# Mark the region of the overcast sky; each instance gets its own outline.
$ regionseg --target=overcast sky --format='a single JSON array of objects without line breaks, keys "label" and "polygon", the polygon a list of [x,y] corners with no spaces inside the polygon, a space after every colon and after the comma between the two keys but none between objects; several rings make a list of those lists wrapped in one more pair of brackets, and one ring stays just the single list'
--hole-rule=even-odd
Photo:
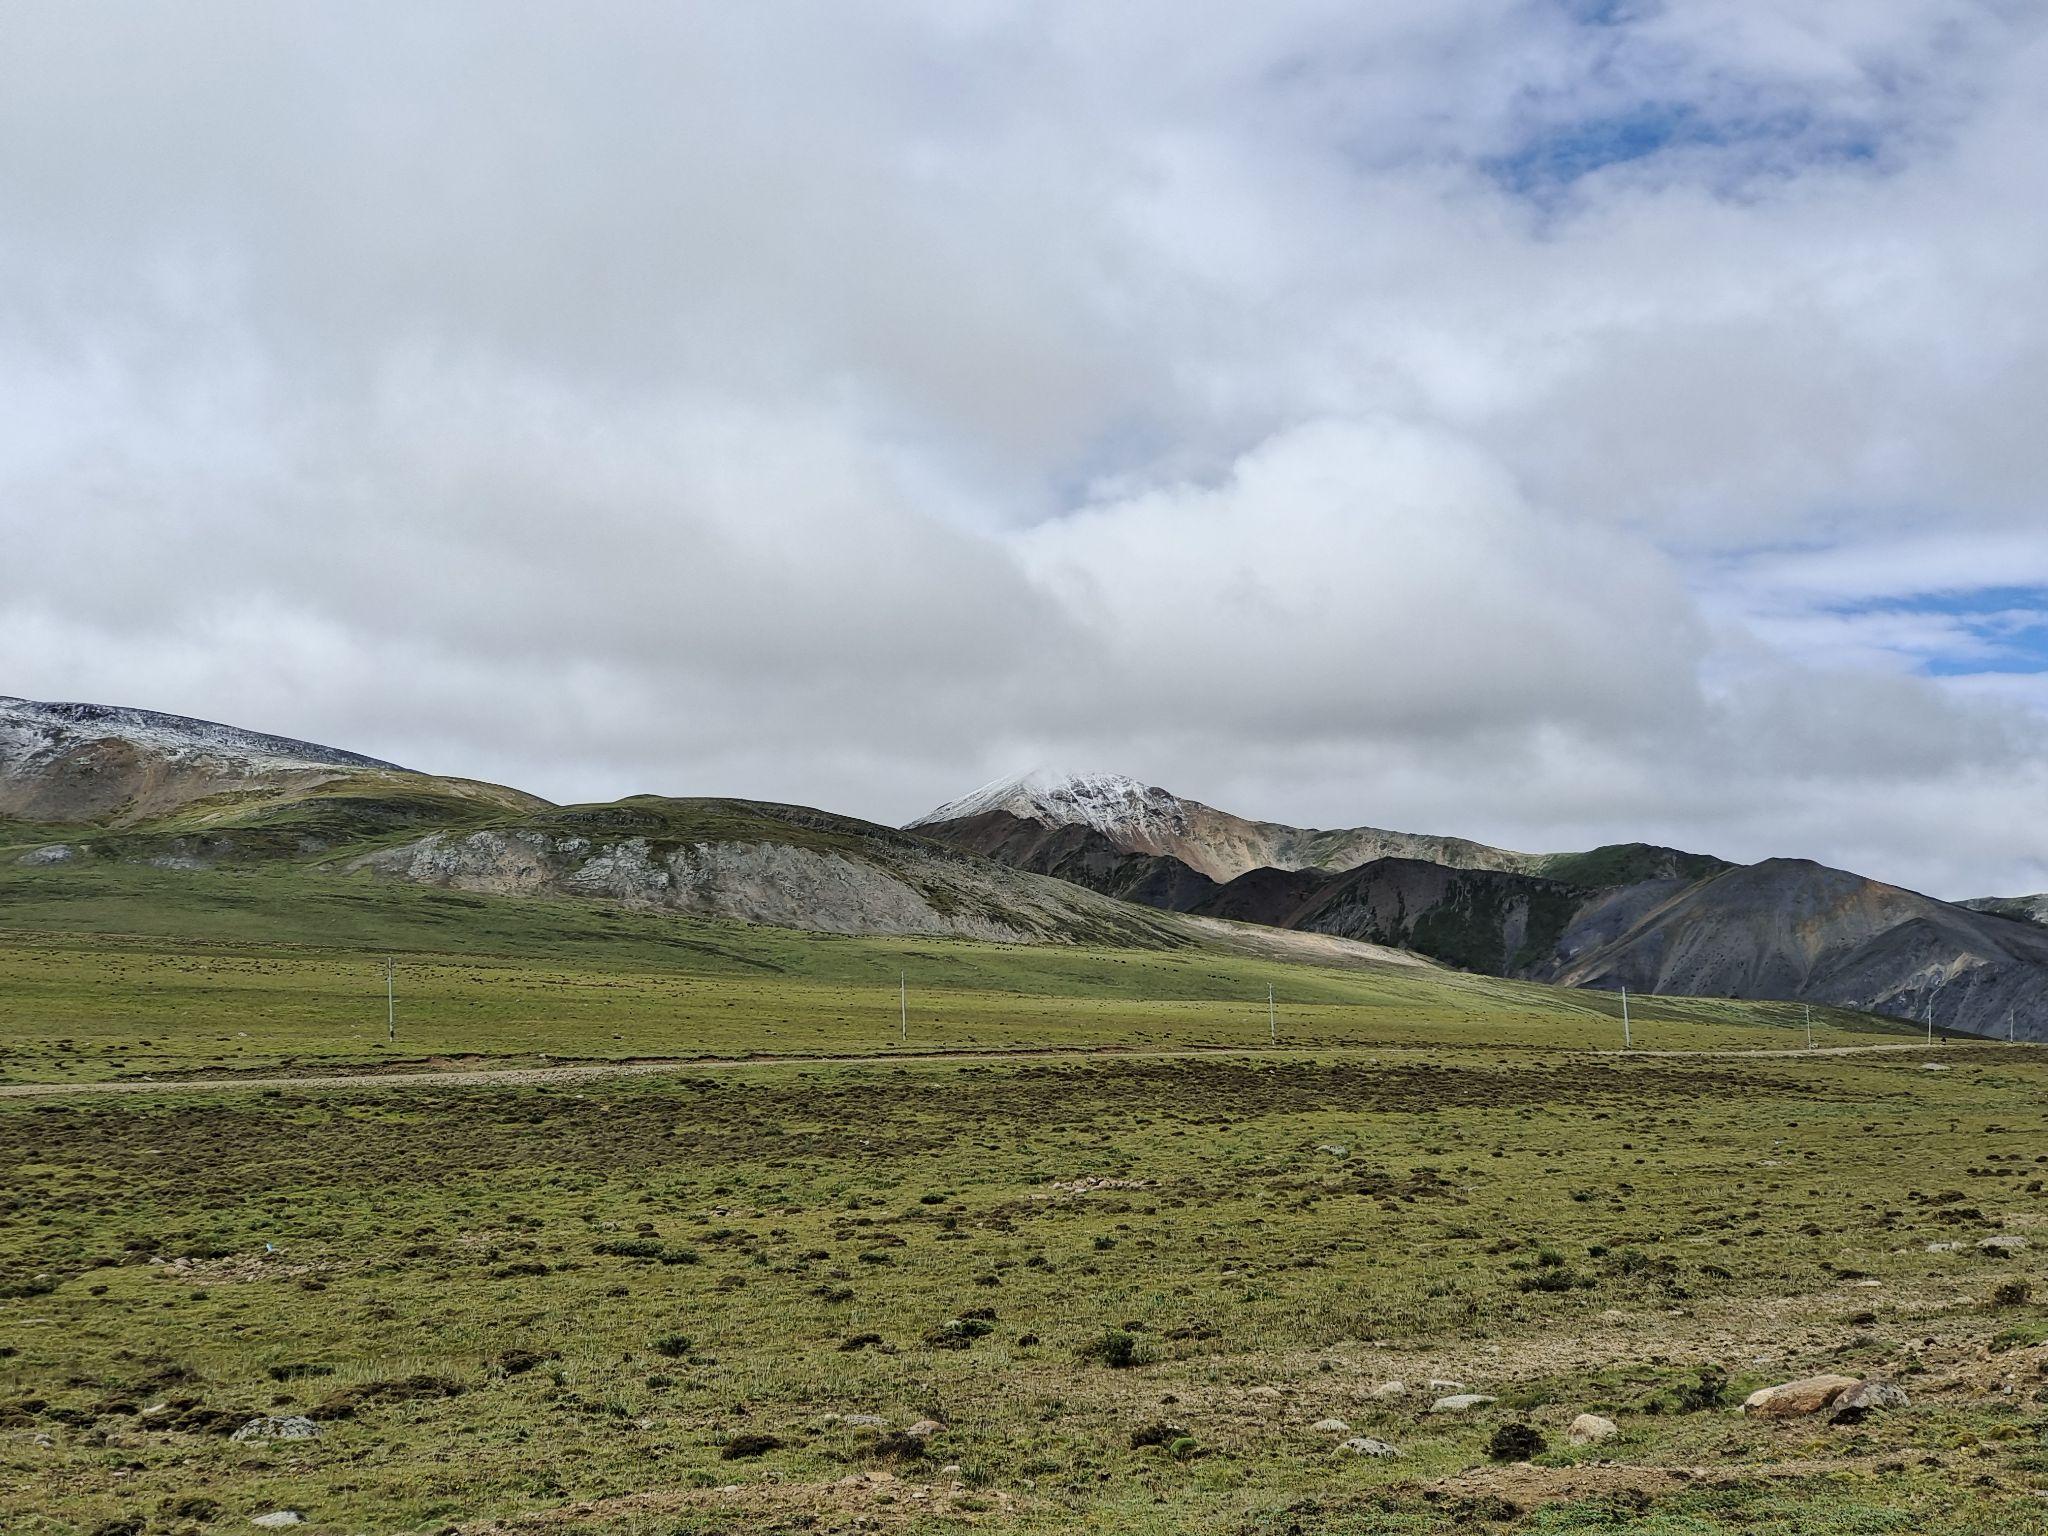
[{"label": "overcast sky", "polygon": [[9,3],[0,37],[0,691],[189,712],[580,800],[641,791],[792,799],[897,822],[998,774],[1043,763],[1127,772],[1247,815],[1461,834],[1538,851],[1641,837],[1732,856],[1808,855],[1950,896],[2048,889],[2048,14],[2040,0],[1383,0],[1337,3],[895,4]]}]

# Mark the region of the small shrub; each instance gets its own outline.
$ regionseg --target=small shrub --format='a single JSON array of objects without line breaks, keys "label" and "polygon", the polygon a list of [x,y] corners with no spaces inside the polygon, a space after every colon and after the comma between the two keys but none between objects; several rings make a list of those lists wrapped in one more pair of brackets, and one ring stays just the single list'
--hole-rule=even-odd
[{"label": "small shrub", "polygon": [[899,1431],[889,1431],[877,1435],[870,1446],[873,1454],[886,1459],[901,1461],[917,1461],[927,1456],[928,1447],[924,1438]]},{"label": "small shrub", "polygon": [[1183,1427],[1163,1421],[1155,1421],[1132,1432],[1129,1443],[1132,1449],[1139,1449],[1168,1446],[1175,1440],[1184,1436],[1186,1432]]},{"label": "small shrub", "polygon": [[1545,1267],[1533,1274],[1522,1277],[1518,1282],[1518,1289],[1525,1293],[1563,1293],[1582,1288],[1590,1288],[1596,1283],[1589,1277],[1583,1276],[1567,1267]]},{"label": "small shrub", "polygon": [[969,1314],[949,1320],[924,1335],[923,1342],[929,1347],[940,1349],[963,1350],[971,1347],[974,1340],[992,1333],[995,1325],[986,1318]]},{"label": "small shrub", "polygon": [[693,1340],[689,1336],[681,1334],[667,1334],[658,1337],[651,1341],[650,1348],[657,1354],[667,1358],[685,1358],[692,1352]]},{"label": "small shrub", "polygon": [[1544,1453],[1547,1448],[1546,1439],[1531,1425],[1520,1421],[1501,1425],[1495,1432],[1488,1444],[1488,1456],[1496,1462],[1527,1462]]},{"label": "small shrub", "polygon": [[330,1376],[335,1371],[332,1365],[305,1363],[288,1363],[268,1366],[265,1373],[272,1381],[283,1382],[308,1378]]},{"label": "small shrub", "polygon": [[1991,1298],[1993,1307],[2007,1308],[2023,1306],[2028,1303],[2031,1293],[2030,1285],[2024,1280],[2015,1280],[2000,1284],[1994,1291]]},{"label": "small shrub", "polygon": [[1728,1380],[1726,1371],[1717,1366],[1710,1365],[1699,1368],[1691,1381],[1680,1384],[1673,1393],[1674,1405],[1680,1413],[1708,1412],[1722,1407],[1728,1398]]},{"label": "small shrub", "polygon": [[1105,1329],[1098,1338],[1081,1347],[1079,1352],[1082,1358],[1112,1369],[1127,1369],[1139,1363],[1139,1342],[1135,1335],[1123,1329]]},{"label": "small shrub", "polygon": [[662,1256],[665,1247],[658,1239],[646,1238],[634,1238],[602,1241],[593,1246],[593,1253],[600,1256],[610,1256],[640,1259],[656,1259]]},{"label": "small shrub", "polygon": [[765,1433],[749,1433],[732,1437],[720,1450],[721,1459],[729,1461],[754,1458],[779,1448],[783,1443],[779,1437]]}]

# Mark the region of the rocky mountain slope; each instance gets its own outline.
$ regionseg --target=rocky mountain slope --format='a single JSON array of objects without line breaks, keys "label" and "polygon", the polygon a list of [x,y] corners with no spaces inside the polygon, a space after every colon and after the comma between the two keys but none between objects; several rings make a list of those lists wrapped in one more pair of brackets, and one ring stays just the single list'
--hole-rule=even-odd
[{"label": "rocky mountain slope", "polygon": [[2048,1039],[2048,931],[1802,860],[1774,859],[1685,885],[1644,911],[1614,937],[1561,958],[1547,978],[1577,985],[1626,986],[1636,990],[1741,997],[1787,997],[1848,1005],[1979,1035]]},{"label": "rocky mountain slope", "polygon": [[[1003,861],[1161,908],[1401,947],[1464,969],[1583,986],[1762,999],[1801,999],[1869,1009],[1965,1032],[2048,1039],[2048,933],[2010,920],[2025,903],[1946,903],[1805,861],[1775,860],[1751,867],[1642,843],[1565,854],[1527,855],[1455,839],[1365,830],[1323,832],[1245,820],[1114,775],[1039,775],[1000,782],[918,820],[921,832]],[[1254,853],[1271,856],[1267,865],[1238,869]]]},{"label": "rocky mountain slope", "polygon": [[1320,964],[1416,964],[1416,957],[1334,936],[1267,932],[1170,914],[879,825],[801,807],[728,800],[637,797],[610,804],[560,807],[516,789],[413,772],[358,754],[154,712],[9,700],[0,705],[0,857],[60,879],[68,867],[108,861],[177,869],[248,869],[285,861],[339,879],[390,879],[463,890],[571,899],[834,933],[912,934],[1012,942],[1218,949],[1309,958]]},{"label": "rocky mountain slope", "polygon": [[2036,894],[2031,896],[1977,898],[1965,900],[1960,905],[1971,910],[2010,918],[2048,927],[2048,894]]},{"label": "rocky mountain slope", "polygon": [[1349,868],[1378,857],[1407,857],[1467,868],[1537,871],[1542,857],[1490,847],[1463,839],[1388,831],[1369,827],[1324,831],[1247,820],[1121,775],[1037,771],[992,783],[909,823],[909,829],[974,851],[992,852],[978,843],[1007,836],[1011,820],[1047,827],[1093,830],[1120,852],[1169,856],[1220,884],[1258,868]]},{"label": "rocky mountain slope", "polygon": [[406,771],[362,754],[204,721],[145,710],[76,703],[46,703],[0,696],[0,817],[49,823],[145,820],[226,791],[313,785],[354,769]]}]

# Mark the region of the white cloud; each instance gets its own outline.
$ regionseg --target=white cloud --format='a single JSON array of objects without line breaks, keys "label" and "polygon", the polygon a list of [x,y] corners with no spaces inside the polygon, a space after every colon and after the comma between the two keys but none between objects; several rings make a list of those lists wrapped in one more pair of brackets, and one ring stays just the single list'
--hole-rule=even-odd
[{"label": "white cloud", "polygon": [[[1744,856],[1802,851],[1953,893],[2048,882],[2041,691],[2027,680],[1927,680],[1915,665],[1972,656],[1982,629],[1925,613],[1851,611],[1924,592],[2048,581],[2038,402],[2048,390],[2048,115],[2034,86],[2048,54],[2036,8],[1946,0],[1834,1],[1780,16],[1744,2],[1578,7],[1524,0],[1352,5],[483,6],[12,6],[0,60],[1,690],[185,709],[566,795],[718,790],[808,800],[893,819],[1040,756],[1129,769],[1257,815],[1412,826],[1547,847],[1640,835]],[[1520,196],[1502,166],[1563,143],[1583,167],[1624,148],[1649,151]],[[1683,131],[1603,150],[1600,126],[1665,120]]]}]

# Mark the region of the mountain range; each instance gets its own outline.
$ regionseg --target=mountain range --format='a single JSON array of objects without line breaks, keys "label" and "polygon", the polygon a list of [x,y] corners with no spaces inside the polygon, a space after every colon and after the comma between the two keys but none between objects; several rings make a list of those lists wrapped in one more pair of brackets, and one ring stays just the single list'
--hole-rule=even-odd
[{"label": "mountain range", "polygon": [[290,863],[333,878],[399,880],[460,890],[593,901],[832,933],[928,934],[1010,942],[1215,947],[1326,963],[1436,965],[1578,987],[1824,1003],[1869,1010],[1967,1033],[2048,1039],[2048,898],[2012,898],[1953,904],[1799,859],[1745,865],[1641,842],[1539,855],[1448,837],[1362,827],[1329,831],[1245,819],[1119,775],[1036,772],[986,786],[898,829],[811,808],[742,800],[640,796],[598,805],[558,806],[516,789],[418,772],[362,754],[153,711],[0,698],[0,858],[48,872],[54,896],[66,869],[115,861],[176,870]]},{"label": "mountain range", "polygon": [[913,822],[921,834],[994,859],[1163,909],[1346,937],[1407,949],[1463,969],[1561,984],[1643,992],[1800,1000],[1856,1007],[1970,1033],[2042,1038],[2048,1031],[2048,899],[2023,898],[1952,904],[1806,860],[1772,859],[1750,866],[1651,844],[1623,844],[1570,853],[1530,854],[1453,838],[1364,828],[1321,830],[1250,821],[1121,776],[1040,771],[990,784]]}]

